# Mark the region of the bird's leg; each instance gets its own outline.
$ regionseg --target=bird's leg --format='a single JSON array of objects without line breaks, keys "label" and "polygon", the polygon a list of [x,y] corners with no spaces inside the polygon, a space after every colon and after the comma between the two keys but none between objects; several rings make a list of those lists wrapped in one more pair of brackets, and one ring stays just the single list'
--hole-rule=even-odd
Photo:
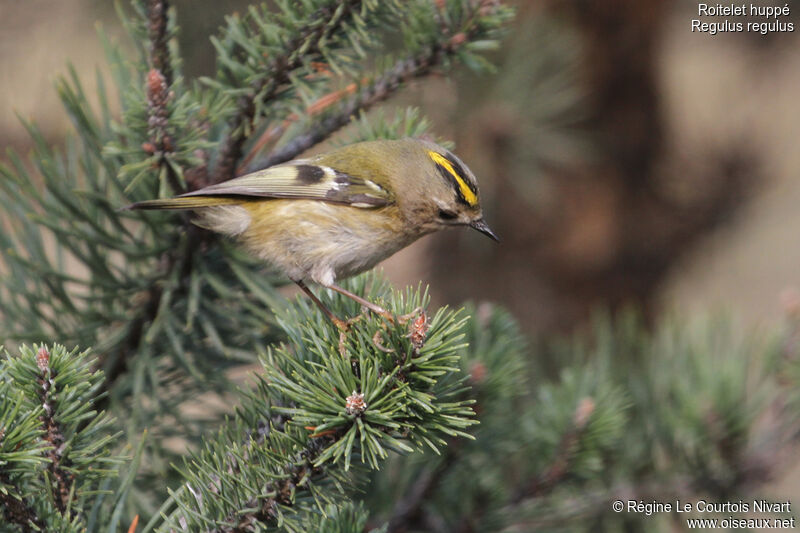
[{"label": "bird's leg", "polygon": [[339,318],[329,309],[321,301],[308,287],[302,280],[294,280],[295,282],[300,288],[322,311],[340,331],[341,334],[349,330],[350,323]]},{"label": "bird's leg", "polygon": [[350,298],[366,308],[383,317],[393,324],[395,322],[395,318],[390,312],[379,306],[345,289],[334,284],[331,284],[326,287]]},{"label": "bird's leg", "polygon": [[[339,330],[339,351],[345,357],[345,347],[346,335],[352,324],[360,319],[363,315],[345,321],[337,317],[308,287],[302,280],[293,280],[301,289],[322,311],[328,318]],[[352,299],[364,307],[387,319],[388,322],[395,323],[395,318],[391,313],[379,306],[347,290],[335,285],[331,284],[326,287]],[[387,350],[379,345],[385,351],[394,351],[392,350]]]}]

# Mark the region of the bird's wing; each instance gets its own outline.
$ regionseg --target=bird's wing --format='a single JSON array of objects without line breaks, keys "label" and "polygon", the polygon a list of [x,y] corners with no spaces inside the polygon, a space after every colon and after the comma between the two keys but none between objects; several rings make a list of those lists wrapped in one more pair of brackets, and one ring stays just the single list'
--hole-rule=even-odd
[{"label": "bird's wing", "polygon": [[248,199],[267,198],[310,199],[348,205],[359,208],[375,208],[385,206],[394,202],[393,194],[368,178],[356,177],[329,167],[300,160],[259,171],[171,198],[148,200],[129,205],[122,209],[191,209],[236,204]]},{"label": "bird's wing", "polygon": [[380,207],[392,203],[394,199],[391,193],[370,179],[355,176],[338,171],[330,167],[300,161],[300,162],[272,167],[179,196],[178,198],[207,196],[224,197],[312,199],[366,208]]}]

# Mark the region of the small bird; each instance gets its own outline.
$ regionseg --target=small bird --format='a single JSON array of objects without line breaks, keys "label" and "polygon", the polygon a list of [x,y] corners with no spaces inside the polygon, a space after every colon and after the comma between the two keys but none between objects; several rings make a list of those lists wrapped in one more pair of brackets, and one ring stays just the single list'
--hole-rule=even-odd
[{"label": "small bird", "polygon": [[474,175],[463,162],[450,152],[434,143],[419,139],[407,138],[399,140],[381,140],[356,143],[313,157],[288,162],[171,198],[150,200],[134,203],[124,209],[194,210],[200,216],[194,222],[201,227],[237,238],[252,253],[285,274],[305,292],[340,330],[347,330],[347,323],[334,315],[309,289],[306,282],[313,282],[343,294],[376,313],[391,319],[386,310],[336,285],[336,281],[365,271],[425,235],[452,226],[468,226],[498,241],[497,237],[483,219],[477,182]]}]

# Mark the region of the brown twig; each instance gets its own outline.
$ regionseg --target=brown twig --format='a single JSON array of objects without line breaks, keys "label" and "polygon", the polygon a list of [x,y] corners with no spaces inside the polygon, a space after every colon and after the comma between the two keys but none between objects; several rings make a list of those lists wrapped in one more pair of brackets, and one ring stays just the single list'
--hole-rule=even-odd
[{"label": "brown twig", "polygon": [[[469,41],[479,30],[478,25],[474,23],[478,10],[470,18],[465,31],[456,33],[441,42],[432,45],[423,53],[398,61],[390,68],[370,83],[366,84],[333,113],[310,125],[307,131],[298,135],[281,148],[274,151],[248,168],[250,172],[263,169],[293,159],[308,149],[324,140],[332,134],[349,123],[358,112],[363,111],[386,99],[398,90],[402,84],[414,78],[430,74],[433,68],[442,63],[445,58],[454,55],[462,45]],[[327,102],[327,107],[340,98]]]},{"label": "brown twig", "polygon": [[214,176],[214,182],[220,182],[234,177],[238,161],[242,158],[244,145],[256,120],[256,100],[263,104],[273,99],[281,87],[290,81],[290,73],[303,65],[305,58],[320,51],[320,43],[340,27],[345,18],[356,11],[362,0],[346,0],[341,6],[333,5],[325,7],[309,17],[312,22],[299,31],[299,35],[287,44],[283,53],[272,59],[268,67],[264,69],[265,76],[253,82],[250,93],[239,99],[236,112],[229,124],[229,134],[222,144],[217,167]]},{"label": "brown twig", "polygon": [[332,134],[349,123],[353,116],[360,111],[368,109],[375,104],[388,98],[406,81],[429,73],[430,69],[440,61],[441,49],[432,49],[430,53],[419,57],[399,61],[379,78],[364,87],[341,105],[337,111],[310,126],[307,132],[301,134],[279,149],[274,151],[251,166],[248,171],[260,170],[293,159],[306,150],[324,140]]},{"label": "brown twig", "polygon": [[[241,163],[237,169],[237,173],[245,173],[250,162],[269,144],[280,137],[292,123],[300,119],[300,115],[293,113],[279,125],[265,130],[258,140],[243,159]],[[309,106],[306,110],[306,115],[311,116],[317,115],[346,96],[355,93],[358,87],[357,83],[351,83],[343,89],[332,92],[323,96]]]}]

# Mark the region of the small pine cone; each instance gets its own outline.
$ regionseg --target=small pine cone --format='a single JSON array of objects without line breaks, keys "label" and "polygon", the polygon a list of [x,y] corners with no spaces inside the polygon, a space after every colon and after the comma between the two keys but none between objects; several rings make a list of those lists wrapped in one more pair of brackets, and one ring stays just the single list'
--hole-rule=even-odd
[{"label": "small pine cone", "polygon": [[358,415],[362,413],[367,409],[367,405],[364,401],[364,394],[353,391],[351,395],[346,398],[346,412],[351,415]]}]

